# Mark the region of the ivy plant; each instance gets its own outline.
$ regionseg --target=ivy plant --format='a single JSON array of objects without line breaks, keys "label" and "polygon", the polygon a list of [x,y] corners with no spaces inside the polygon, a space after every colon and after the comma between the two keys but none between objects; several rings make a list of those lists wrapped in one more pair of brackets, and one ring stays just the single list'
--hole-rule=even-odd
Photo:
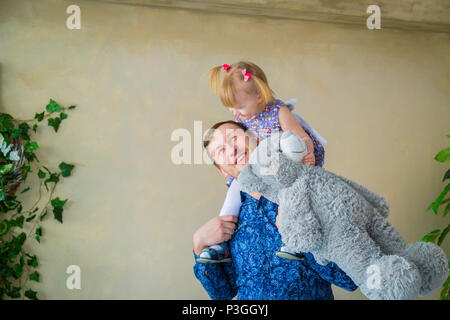
[{"label": "ivy plant", "polygon": [[[52,215],[59,223],[63,223],[63,216],[64,206],[69,199],[61,199],[55,195],[55,189],[60,179],[70,177],[75,165],[62,161],[58,166],[58,170],[53,171],[40,162],[35,152],[39,147],[38,141],[33,141],[31,135],[36,134],[39,126],[45,126],[45,119],[47,119],[47,126],[57,132],[63,120],[69,117],[67,111],[76,108],[76,106],[63,107],[51,98],[44,111],[35,114],[34,118],[29,120],[19,120],[6,113],[0,113],[0,246],[0,299],[8,298],[13,299],[23,298],[38,299],[37,291],[31,289],[30,282],[40,282],[39,259],[30,249],[30,240],[39,243],[44,235],[43,223]],[[25,185],[28,175],[34,173],[39,178],[38,199],[31,207],[25,210],[22,205],[23,199],[30,194],[31,187]],[[21,191],[7,192],[7,188],[12,181],[20,183]],[[43,184],[47,193],[47,200],[41,205]],[[14,169],[17,165],[20,160],[21,176]],[[22,153],[18,150],[21,146],[14,142],[21,141]]]},{"label": "ivy plant", "polygon": [[[442,181],[445,185],[442,192],[438,196],[429,206],[426,211],[431,211],[437,216],[441,215],[445,219],[450,210],[450,196],[448,196],[450,189],[450,182],[446,182],[450,177],[450,169],[447,170],[443,177]],[[430,232],[423,237],[420,241],[437,243],[437,245],[441,246],[450,230],[450,223],[448,223],[446,227],[442,229],[437,229]],[[443,285],[440,294],[440,300],[450,300],[450,270],[447,279]],[[450,161],[450,146],[438,152],[434,159],[439,162],[445,163]],[[450,134],[447,134],[447,137],[450,138]],[[449,263],[449,270],[450,268],[450,261]]]}]

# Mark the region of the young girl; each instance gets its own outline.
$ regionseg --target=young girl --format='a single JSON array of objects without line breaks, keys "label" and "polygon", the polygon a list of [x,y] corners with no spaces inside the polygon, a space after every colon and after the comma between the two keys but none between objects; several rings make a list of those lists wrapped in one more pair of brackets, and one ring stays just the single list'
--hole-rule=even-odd
[{"label": "young girl", "polygon": [[[235,120],[244,124],[247,128],[255,133],[262,139],[267,138],[272,132],[288,130],[298,135],[305,141],[308,152],[302,162],[309,165],[322,166],[324,161],[324,146],[327,142],[309,124],[298,115],[292,112],[296,100],[291,100],[286,103],[275,98],[274,91],[270,88],[266,77],[262,69],[252,62],[241,61],[230,65],[225,64],[210,69],[210,86],[216,94],[219,92],[222,104],[230,110],[234,115]],[[239,215],[241,203],[239,182],[228,176],[227,186],[229,190],[219,215]],[[230,261],[230,257],[227,242],[206,248],[201,252],[197,261],[203,263],[216,263]],[[300,260],[301,256],[283,245],[276,254],[280,257],[289,259]],[[225,75],[220,83],[220,76],[223,71]]]}]

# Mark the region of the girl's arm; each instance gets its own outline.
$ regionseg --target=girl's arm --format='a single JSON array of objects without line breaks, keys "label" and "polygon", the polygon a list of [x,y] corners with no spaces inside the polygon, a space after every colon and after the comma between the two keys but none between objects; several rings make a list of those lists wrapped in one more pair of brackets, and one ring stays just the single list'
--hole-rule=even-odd
[{"label": "girl's arm", "polygon": [[292,114],[287,106],[282,106],[279,111],[279,120],[282,131],[290,131],[296,134],[302,138],[305,142],[307,147],[308,153],[303,160],[309,161],[314,159],[314,145],[311,138],[305,131],[293,114]]}]

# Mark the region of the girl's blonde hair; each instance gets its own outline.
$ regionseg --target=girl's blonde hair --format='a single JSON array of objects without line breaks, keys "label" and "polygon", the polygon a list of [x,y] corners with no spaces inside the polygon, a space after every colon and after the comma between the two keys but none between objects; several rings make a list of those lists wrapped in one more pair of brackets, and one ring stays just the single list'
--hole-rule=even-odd
[{"label": "girl's blonde hair", "polygon": [[[214,67],[208,70],[210,74],[210,88],[212,88],[215,94],[219,93],[220,99],[224,106],[230,108],[235,107],[236,104],[234,94],[235,90],[235,86],[238,81],[244,81],[244,76],[242,72],[245,68],[247,73],[251,73],[253,75],[248,80],[251,85],[251,93],[260,94],[262,98],[262,106],[264,106],[275,99],[275,94],[269,85],[265,74],[261,68],[252,62],[240,61],[233,64],[225,71],[223,65]],[[222,71],[224,71],[222,82],[220,78]]]}]

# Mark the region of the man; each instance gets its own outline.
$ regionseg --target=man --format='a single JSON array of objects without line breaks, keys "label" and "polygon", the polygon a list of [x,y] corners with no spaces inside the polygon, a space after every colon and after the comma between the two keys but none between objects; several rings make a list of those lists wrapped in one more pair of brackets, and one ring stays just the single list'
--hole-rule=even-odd
[{"label": "man", "polygon": [[[230,240],[229,245],[232,261],[218,264],[207,264],[195,263],[194,273],[212,299],[231,299],[237,295],[237,299],[252,300],[272,299],[277,300],[299,300],[334,299],[330,282],[349,291],[354,291],[357,287],[349,277],[332,262],[325,266],[317,264],[312,254],[305,253],[302,260],[289,260],[278,257],[275,253],[281,244],[281,237],[275,224],[279,206],[258,194],[248,194],[241,192],[242,204],[239,219],[233,216],[219,216],[208,221],[195,232],[193,238],[194,257],[197,258],[201,250],[211,245]],[[258,143],[257,138],[248,132],[244,126],[234,121],[219,122],[212,127],[204,143],[205,148],[216,166],[223,175],[236,178],[247,163],[251,153]]]}]

